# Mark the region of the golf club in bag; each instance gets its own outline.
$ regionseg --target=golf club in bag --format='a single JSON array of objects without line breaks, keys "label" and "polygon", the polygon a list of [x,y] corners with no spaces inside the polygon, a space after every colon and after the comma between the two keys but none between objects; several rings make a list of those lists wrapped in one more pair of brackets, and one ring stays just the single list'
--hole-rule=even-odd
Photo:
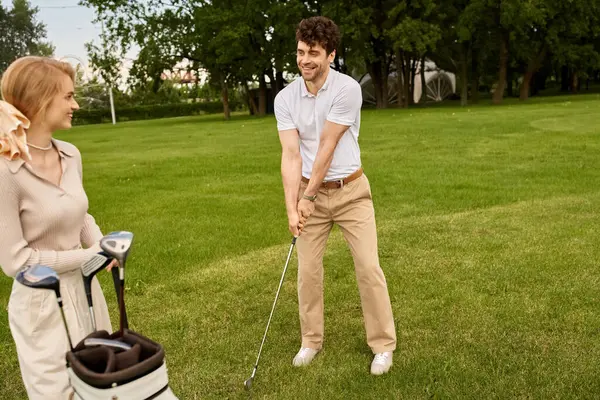
[{"label": "golf club in bag", "polygon": [[[70,351],[66,354],[67,369],[74,392],[73,400],[112,400],[116,399],[139,400],[147,399],[164,400],[178,400],[169,385],[164,349],[160,344],[128,328],[124,299],[124,268],[134,234],[127,232],[113,232],[101,239],[101,246],[104,252],[98,254],[95,261],[90,261],[87,271],[82,267],[87,294],[87,280],[91,281],[92,272],[100,265],[107,266],[111,258],[117,259],[120,268],[112,268],[114,286],[119,304],[120,320],[120,330],[111,334],[104,330],[94,331],[82,340]],[[87,300],[91,307],[91,294]]]},{"label": "golf club in bag", "polygon": [[95,255],[83,264],[81,268],[85,291],[90,312],[90,318],[92,326],[92,330],[96,332],[96,324],[93,306],[91,287],[93,279],[98,272],[106,268],[113,260],[102,253],[100,253]]},{"label": "golf club in bag", "polygon": [[255,365],[251,375],[248,379],[244,381],[244,386],[247,391],[251,389],[253,380],[256,374],[260,358],[269,328],[274,312],[279,295],[284,279],[293,250],[296,243],[297,238],[294,237],[290,246],[287,258],[283,271],[279,284],[272,307],[271,311],[264,334],[262,340],[259,350]]},{"label": "golf club in bag", "polygon": [[[90,317],[93,331],[96,331],[96,323],[93,308],[93,301],[91,291],[91,287],[93,279],[101,270],[103,270],[112,262],[113,258],[104,252],[99,252],[81,266],[85,292],[90,312]],[[117,300],[121,310],[120,281],[120,275],[119,268],[111,268],[115,290],[117,294]],[[124,328],[128,328],[128,324],[126,312],[123,307],[120,317]]]},{"label": "golf club in bag", "polygon": [[[26,286],[36,289],[47,289],[54,290],[56,294],[64,325],[67,333],[70,349],[73,350],[72,340],[69,333],[67,324],[63,309],[63,305],[60,290],[60,281],[56,272],[50,267],[39,265],[33,265],[21,269],[17,274],[15,278],[18,282]],[[114,340],[98,339],[85,339],[85,345],[95,345],[99,344],[111,346],[118,348],[128,349],[132,347],[128,344]]]},{"label": "golf club in bag", "polygon": [[[100,240],[100,246],[105,253],[114,258],[119,262],[119,266],[118,270],[119,274],[119,283],[118,298],[120,314],[120,327],[119,331],[122,335],[125,328],[128,328],[126,311],[124,301],[124,297],[125,279],[124,281],[125,266],[133,240],[133,233],[126,231],[118,231],[116,232],[111,232]],[[113,279],[115,279],[115,272],[113,272]]]},{"label": "golf club in bag", "polygon": [[116,332],[112,335],[105,331],[95,331],[79,343],[75,349],[66,353],[67,369],[74,394],[73,400],[107,400],[116,399],[139,400],[151,399],[160,400],[179,400],[170,388],[164,350],[161,345],[136,332],[125,329],[123,334]]},{"label": "golf club in bag", "polygon": [[39,265],[32,265],[21,268],[16,274],[15,279],[20,283],[26,286],[36,289],[41,289],[52,290],[56,293],[57,300],[69,342],[70,349],[73,350],[73,346],[71,338],[64,313],[62,299],[60,291],[60,280],[57,273],[50,267]]}]

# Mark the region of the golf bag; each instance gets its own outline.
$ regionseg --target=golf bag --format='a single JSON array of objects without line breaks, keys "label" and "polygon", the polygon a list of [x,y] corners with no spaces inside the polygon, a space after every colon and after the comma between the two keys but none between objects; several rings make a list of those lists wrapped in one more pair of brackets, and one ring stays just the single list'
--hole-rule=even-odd
[{"label": "golf bag", "polygon": [[83,340],[71,351],[66,354],[67,368],[71,383],[74,390],[74,400],[140,400],[144,399],[165,400],[178,400],[169,387],[164,350],[161,345],[129,329],[125,329],[121,337],[118,331],[111,335],[106,331],[95,331],[85,338],[92,338],[111,339],[126,343],[132,347],[128,350],[102,345],[86,346]]}]

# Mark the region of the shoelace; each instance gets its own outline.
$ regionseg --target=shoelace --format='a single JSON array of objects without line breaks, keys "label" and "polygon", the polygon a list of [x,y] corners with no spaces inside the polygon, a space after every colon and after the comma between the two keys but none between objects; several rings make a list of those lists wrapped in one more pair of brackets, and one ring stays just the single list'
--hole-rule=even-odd
[{"label": "shoelace", "polygon": [[384,364],[386,363],[388,358],[388,354],[386,353],[379,353],[375,355],[374,363],[379,364]]}]

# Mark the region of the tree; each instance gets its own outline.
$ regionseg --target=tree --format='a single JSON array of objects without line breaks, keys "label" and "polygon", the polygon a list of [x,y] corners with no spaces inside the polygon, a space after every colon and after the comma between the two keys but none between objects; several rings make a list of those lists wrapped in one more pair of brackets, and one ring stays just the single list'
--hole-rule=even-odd
[{"label": "tree", "polygon": [[[79,106],[83,109],[104,109],[109,107],[109,95],[104,84],[100,82],[97,76],[93,76],[91,79],[76,86],[76,95]],[[78,81],[82,81],[82,72],[78,70]]]},{"label": "tree", "polygon": [[[129,83],[133,86],[145,87],[148,81],[152,81],[153,92],[157,94],[162,83],[161,75],[164,71],[173,70],[176,65],[188,64],[195,69],[203,68],[210,74],[210,80],[221,83],[225,117],[229,119],[228,94],[228,87],[236,80],[234,75],[239,73],[241,65],[239,60],[246,59],[243,32],[239,25],[240,19],[234,19],[233,1],[225,0],[202,1],[160,0],[132,1],[126,2],[118,0],[82,0],[82,4],[92,7],[96,10],[98,20],[105,24],[107,40],[119,48],[120,54],[124,54],[133,46],[137,46],[140,50],[131,70],[131,79]],[[111,59],[105,56],[97,58],[106,66],[114,65]]]},{"label": "tree", "polygon": [[378,0],[374,1],[364,0],[327,0],[322,2],[321,14],[334,20],[342,32],[343,42],[344,59],[349,59],[350,52],[361,55],[362,61],[373,82],[377,108],[386,108],[388,104],[388,79],[393,58],[392,44],[384,32],[392,27],[392,21],[388,18],[388,14],[396,4],[397,0]]},{"label": "tree", "polygon": [[479,85],[479,67],[482,51],[486,47],[481,44],[485,42],[485,35],[482,31],[477,34],[474,30],[476,24],[468,19],[473,16],[466,11],[471,0],[447,0],[439,3],[434,13],[438,27],[444,27],[444,32],[431,57],[440,68],[453,73],[457,76],[460,87],[461,105],[464,106],[468,103],[469,81],[471,81],[471,101],[477,101]]},{"label": "tree", "polygon": [[50,43],[45,41],[46,37],[46,29],[45,25],[37,20],[37,16],[39,8],[31,6],[30,2],[26,0],[13,0],[12,8],[8,9],[0,5],[0,72],[3,71],[17,58],[29,55],[50,56],[54,53],[54,48]]},{"label": "tree", "polygon": [[[556,0],[546,0],[546,4],[549,11],[542,31],[544,36],[543,47],[545,49],[544,56],[549,55],[559,65],[571,72],[568,77],[571,88],[576,89],[579,78],[585,76],[588,71],[600,68],[600,52],[599,40],[600,30],[598,26],[600,17],[600,2],[596,0],[574,0],[567,3]],[[532,78],[531,74],[525,74],[521,91],[521,98],[526,99],[529,93],[529,83]]]},{"label": "tree", "polygon": [[214,0],[207,4],[194,8],[190,28],[197,37],[198,41],[190,41],[192,35],[181,30],[180,43],[183,56],[189,59],[198,60],[208,72],[212,83],[219,84],[224,108],[225,119],[230,119],[229,92],[239,81],[248,77],[249,71],[254,69],[253,61],[245,54],[250,49],[249,40],[246,24],[239,24],[240,20],[239,8],[235,7],[233,0]]},{"label": "tree", "polygon": [[[153,93],[158,93],[164,82],[162,72],[182,68],[207,72],[211,85],[220,87],[225,117],[229,117],[229,92],[244,88],[254,114],[265,115],[269,98],[283,89],[285,72],[297,73],[295,58],[295,29],[302,18],[312,15],[322,15],[333,19],[340,27],[342,38],[334,62],[334,68],[358,78],[368,72],[374,85],[377,108],[386,108],[389,102],[388,77],[396,68],[399,106],[408,106],[413,98],[415,75],[426,59],[433,59],[440,68],[456,73],[459,78],[462,105],[467,103],[470,82],[471,101],[476,101],[480,87],[494,88],[493,103],[501,103],[507,86],[511,96],[517,74],[522,74],[520,92],[522,100],[529,96],[531,84],[547,73],[536,75],[542,65],[556,65],[564,70],[571,85],[597,68],[600,59],[598,39],[599,0],[275,0],[81,0],[82,4],[93,7],[101,21],[105,23],[107,33],[102,47],[90,47],[91,61],[108,80],[119,74],[119,60],[133,45],[141,50],[130,71],[131,87],[147,88],[150,81]],[[257,102],[249,93],[258,88]],[[0,12],[0,23],[8,18]]]},{"label": "tree", "polygon": [[90,63],[90,67],[94,70],[107,85],[115,87],[119,85],[121,64],[119,51],[114,44],[109,44],[111,43],[104,31],[101,36],[101,40],[102,44],[99,46],[91,42],[85,44],[85,45]]},{"label": "tree", "polygon": [[323,2],[322,14],[331,18],[339,25],[342,32],[341,59],[348,65],[354,65],[358,54],[362,57],[362,61],[373,82],[377,108],[386,108],[389,104],[389,76],[393,66],[397,68],[398,106],[406,106],[413,100],[414,80],[418,66],[423,64],[425,54],[432,51],[441,36],[441,30],[431,19],[435,4],[433,0],[387,0],[367,1],[331,0]]},{"label": "tree", "polygon": [[[428,20],[436,9],[436,5],[433,0],[405,0],[400,2],[388,12],[388,19],[393,22],[391,28],[386,29],[385,33],[392,44],[394,51],[397,76],[398,107],[406,107],[414,101],[414,84],[416,72],[419,65],[422,76],[422,84],[425,85],[424,77],[425,65],[425,56],[435,50],[437,42],[441,39],[441,28],[436,24]],[[427,93],[423,89],[423,94]]]},{"label": "tree", "polygon": [[265,44],[265,54],[268,59],[267,70],[274,71],[267,74],[271,83],[273,94],[273,98],[284,86],[284,72],[291,72],[295,73],[298,71],[296,61],[296,45],[295,34],[298,23],[309,14],[308,7],[299,0],[272,0],[266,11],[267,18],[263,28],[266,39]]},{"label": "tree", "polygon": [[240,84],[249,92],[248,82],[258,82],[258,106],[249,95],[250,106],[260,115],[266,115],[268,96],[267,78],[271,85],[272,99],[284,85],[284,72],[297,72],[295,57],[295,32],[298,22],[309,13],[305,4],[299,0],[249,0],[244,2],[223,0],[214,0],[196,11],[204,17],[202,25],[196,20],[197,28],[202,31],[204,38],[201,42],[205,48],[210,49],[202,59],[205,64],[212,64],[216,56],[220,66],[214,66],[213,70],[218,70],[217,74],[227,72],[230,82]]}]

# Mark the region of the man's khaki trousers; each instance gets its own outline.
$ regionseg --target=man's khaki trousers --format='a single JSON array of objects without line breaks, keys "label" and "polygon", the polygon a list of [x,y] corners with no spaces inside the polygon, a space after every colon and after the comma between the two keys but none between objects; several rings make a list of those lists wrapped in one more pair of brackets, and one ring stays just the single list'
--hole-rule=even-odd
[{"label": "man's khaki trousers", "polygon": [[[321,349],[323,343],[324,331],[323,257],[328,237],[334,223],[339,226],[352,253],[361,301],[368,345],[374,353],[394,351],[396,346],[396,335],[392,310],[385,277],[379,263],[375,217],[369,182],[365,174],[340,188],[330,189],[321,187],[318,193],[314,212],[308,219],[303,231],[297,241],[298,267],[298,288],[300,321],[302,337],[302,347]],[[299,199],[304,192],[308,184],[301,182]]]}]

